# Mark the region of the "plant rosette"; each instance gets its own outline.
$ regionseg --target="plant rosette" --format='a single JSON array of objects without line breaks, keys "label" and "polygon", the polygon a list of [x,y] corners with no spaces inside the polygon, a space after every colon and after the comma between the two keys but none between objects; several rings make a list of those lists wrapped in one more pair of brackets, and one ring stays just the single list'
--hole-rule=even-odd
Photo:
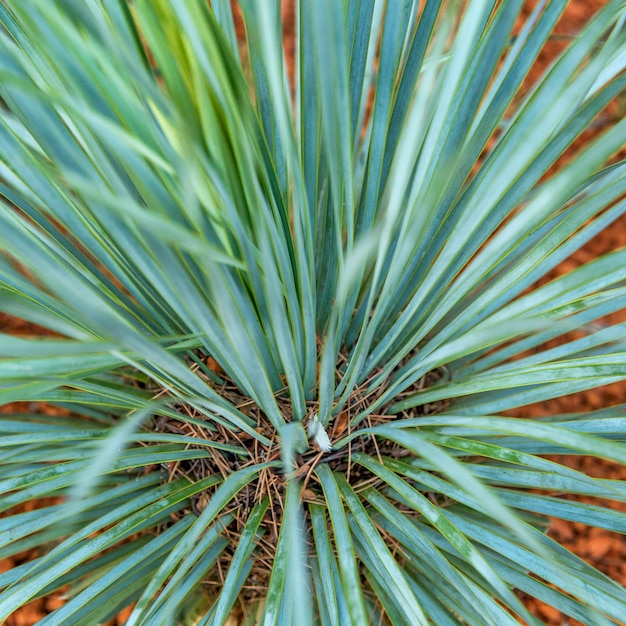
[{"label": "plant rosette", "polygon": [[[0,622],[34,598],[62,592],[65,601],[38,624],[92,626],[131,606],[127,625],[221,624],[238,612],[251,624],[346,624],[477,625],[540,624],[519,599],[521,591],[586,624],[617,624],[626,614],[626,590],[545,535],[549,516],[624,533],[626,516],[609,505],[626,500],[624,482],[596,479],[559,463],[561,455],[586,455],[626,464],[624,405],[533,419],[521,417],[525,406],[626,379],[625,324],[614,320],[626,298],[626,250],[617,249],[550,281],[540,280],[626,211],[626,161],[614,158],[625,142],[626,119],[614,119],[559,169],[552,165],[625,92],[626,3],[609,0],[530,89],[524,80],[568,2],[543,1],[521,19],[522,0],[394,1],[321,0],[295,3],[295,53],[287,60],[279,2],[180,0],[1,0],[0,5],[0,310],[50,332],[33,338],[3,333],[0,343],[0,501],[0,559],[29,552],[31,559],[0,574]],[[595,504],[558,497],[569,494],[592,496]],[[36,511],[22,505],[46,498]]]}]

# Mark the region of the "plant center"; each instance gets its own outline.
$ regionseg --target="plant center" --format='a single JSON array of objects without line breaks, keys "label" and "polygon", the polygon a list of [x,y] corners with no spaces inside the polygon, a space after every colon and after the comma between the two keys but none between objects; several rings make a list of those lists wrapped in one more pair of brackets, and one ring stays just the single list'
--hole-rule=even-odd
[{"label": "plant center", "polygon": [[[266,445],[247,433],[234,431],[214,421],[208,421],[205,415],[188,405],[179,404],[177,408],[181,415],[192,419],[188,421],[183,417],[179,420],[163,416],[153,418],[152,429],[187,436],[200,440],[197,447],[207,452],[207,457],[165,464],[162,479],[167,482],[183,476],[192,483],[216,474],[225,479],[235,471],[268,462],[281,460],[280,442],[275,430],[263,412],[221,369],[211,357],[204,360],[205,368],[196,363],[191,365],[191,369],[238,409],[254,421],[256,430],[270,442]],[[362,430],[364,435],[357,435],[345,446],[325,453],[314,446],[296,457],[295,473],[300,481],[306,532],[310,534],[311,529],[307,503],[325,504],[314,470],[319,463],[327,463],[333,471],[342,473],[356,492],[381,483],[380,479],[364,468],[352,462],[351,455],[358,451],[379,459],[383,457],[401,458],[408,455],[406,450],[392,442],[381,442],[364,430],[399,419],[435,413],[442,409],[442,402],[415,408],[408,413],[393,415],[386,411],[393,401],[368,415],[355,426],[353,419],[384,392],[384,385],[371,392],[368,381],[350,395],[342,409],[326,428],[332,444],[347,436]],[[222,512],[219,519],[233,518],[223,525],[223,533],[231,539],[214,569],[215,578],[204,581],[209,591],[212,586],[216,593],[221,589],[236,546],[252,508],[267,496],[270,504],[260,525],[254,564],[240,598],[240,602],[249,603],[264,596],[270,578],[284,505],[286,481],[280,466],[262,469],[257,479],[245,486]],[[191,502],[191,511],[198,515],[203,512],[220,483],[195,495]],[[446,374],[435,370],[418,382],[411,392],[433,385]],[[290,415],[291,407],[288,395],[286,391],[276,394],[276,400],[284,415]],[[236,446],[245,450],[247,455],[205,445],[208,440],[219,446]],[[304,424],[304,428],[317,412],[317,402],[310,402]],[[175,521],[187,512],[173,514]],[[205,421],[207,428],[198,424]]]}]

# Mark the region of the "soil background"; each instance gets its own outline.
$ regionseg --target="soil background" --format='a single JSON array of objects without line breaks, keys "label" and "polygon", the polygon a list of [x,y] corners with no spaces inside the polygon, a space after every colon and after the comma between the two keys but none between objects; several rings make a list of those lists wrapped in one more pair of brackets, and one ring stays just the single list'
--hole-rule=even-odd
[{"label": "soil background", "polygon": [[[549,534],[567,548],[621,584],[626,585],[626,540],[620,534],[552,518]],[[560,50],[566,46],[568,39],[576,35],[596,12],[606,5],[608,0],[571,0],[555,31],[555,35],[542,52],[531,72],[526,84],[530,86],[546,69]],[[524,415],[529,417],[559,413],[588,411],[626,402],[626,383],[613,385],[525,408]],[[626,215],[618,220],[549,275],[547,279],[569,271],[599,255],[626,246]],[[626,480],[626,467],[591,457],[562,457],[557,460],[590,475],[610,479]],[[32,626],[63,603],[62,597],[55,595],[32,602],[21,609],[7,620],[6,626]],[[584,133],[573,148],[559,162],[556,168],[619,116],[624,114],[624,101],[613,103],[599,118],[593,128]],[[522,595],[527,606],[541,621],[550,626],[578,626],[579,622],[565,616],[555,609]],[[0,331],[23,335],[45,334],[45,330],[0,313]],[[287,3],[283,12],[285,21],[285,45],[288,56],[293,50],[293,11]],[[22,554],[15,558],[0,559],[0,572],[8,570],[32,558],[33,554]],[[122,626],[130,613],[124,610],[115,620],[111,620],[106,626]],[[523,16],[529,15],[537,1],[527,1]],[[624,312],[612,316],[611,321],[626,321],[626,316]],[[626,505],[611,502],[611,507],[626,513]],[[41,501],[31,503],[22,510],[50,504]],[[0,407],[0,412],[15,410],[17,406]],[[575,498],[581,501],[593,502],[591,498]],[[626,156],[624,149],[619,157]]]}]

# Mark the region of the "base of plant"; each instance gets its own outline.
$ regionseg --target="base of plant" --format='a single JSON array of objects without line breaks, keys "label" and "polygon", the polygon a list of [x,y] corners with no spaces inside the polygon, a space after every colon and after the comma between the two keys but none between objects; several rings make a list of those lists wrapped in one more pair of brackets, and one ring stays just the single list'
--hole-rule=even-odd
[{"label": "base of plant", "polygon": [[[398,419],[434,414],[446,407],[446,402],[427,404],[399,414],[391,414],[387,410],[397,397],[353,426],[354,417],[383,393],[385,384],[368,393],[369,380],[351,394],[341,412],[335,416],[328,428],[329,439],[333,442],[362,429],[363,436],[357,436],[342,448],[325,453],[314,447],[296,457],[295,474],[300,481],[306,531],[310,537],[311,526],[306,503],[326,504],[314,471],[318,464],[327,463],[333,471],[342,473],[356,493],[368,487],[382,485],[382,481],[362,466],[352,463],[351,456],[356,450],[378,459],[384,456],[394,458],[406,457],[409,453],[393,442],[379,442],[365,430]],[[246,456],[208,447],[199,443],[198,447],[209,451],[209,457],[166,464],[162,480],[169,481],[182,477],[194,482],[216,474],[224,478],[246,467],[281,459],[281,450],[276,432],[265,415],[252,399],[242,393],[233,381],[208,357],[205,362],[212,375],[207,375],[197,363],[190,367],[226,399],[256,422],[256,430],[270,441],[270,445],[264,445],[247,433],[234,431],[211,421],[211,428],[204,428],[191,422],[165,417],[155,418],[152,427],[158,431],[179,434],[218,444],[237,445],[248,451]],[[272,467],[261,470],[258,478],[241,490],[220,517],[233,516],[233,520],[222,529],[230,541],[217,563],[214,579],[204,580],[208,591],[221,589],[239,538],[254,505],[267,497],[270,504],[261,523],[254,564],[239,600],[244,607],[264,597],[270,578],[284,507],[286,481],[281,469]],[[429,373],[405,393],[413,393],[433,385],[447,375],[443,369]],[[192,499],[191,512],[201,514],[219,485],[203,491]],[[206,419],[201,412],[188,405],[179,405],[176,409],[194,421]],[[284,392],[275,395],[279,406],[288,416],[291,405],[288,395]],[[310,402],[303,427],[317,414],[318,402]],[[173,521],[180,519],[186,512],[175,513]],[[407,508],[406,515],[416,514]],[[438,499],[437,504],[446,505]]]}]

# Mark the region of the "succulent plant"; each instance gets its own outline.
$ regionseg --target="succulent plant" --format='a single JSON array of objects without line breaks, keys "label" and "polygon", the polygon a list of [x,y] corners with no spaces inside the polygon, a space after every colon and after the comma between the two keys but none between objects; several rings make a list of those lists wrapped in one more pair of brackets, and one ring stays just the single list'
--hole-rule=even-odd
[{"label": "succulent plant", "polygon": [[[519,597],[524,592],[587,624],[614,624],[626,615],[626,590],[552,540],[545,532],[551,516],[624,533],[626,517],[607,503],[626,501],[625,483],[591,477],[562,463],[562,455],[590,455],[626,464],[626,407],[528,418],[522,407],[626,379],[626,323],[614,321],[626,298],[626,250],[620,249],[558,275],[552,271],[626,211],[626,161],[615,158],[626,138],[626,120],[613,120],[565,162],[553,165],[624,90],[626,82],[626,2],[609,0],[536,83],[525,79],[568,2],[543,1],[522,18],[523,1],[320,0],[295,3],[294,52],[286,50],[280,2],[268,0],[93,0],[1,0],[0,5],[0,310],[37,326],[36,336],[0,335],[0,484],[0,558],[28,552],[33,558],[0,574],[0,622],[33,598],[61,592],[67,601],[38,624],[92,626],[133,605],[127,625],[222,624],[238,611],[251,624],[501,625],[538,622]],[[569,493],[597,497],[597,505],[559,496]]]}]

